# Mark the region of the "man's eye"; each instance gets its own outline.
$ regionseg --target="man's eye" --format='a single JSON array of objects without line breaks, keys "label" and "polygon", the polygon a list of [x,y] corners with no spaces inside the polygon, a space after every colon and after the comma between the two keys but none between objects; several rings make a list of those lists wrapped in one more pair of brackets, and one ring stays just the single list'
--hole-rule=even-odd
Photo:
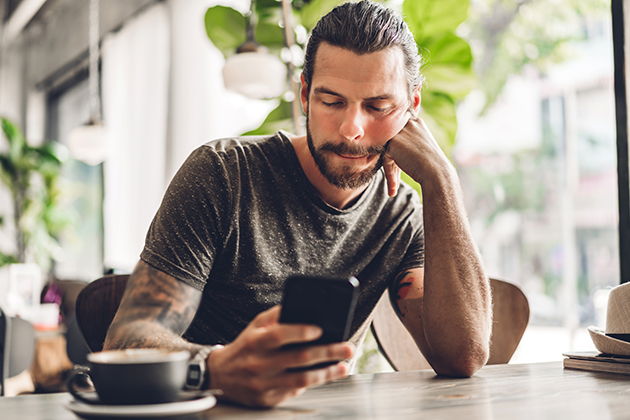
[{"label": "man's eye", "polygon": [[340,102],[327,102],[323,101],[322,103],[326,106],[329,107],[333,107],[338,106],[342,103]]},{"label": "man's eye", "polygon": [[387,108],[382,108],[374,106],[370,106],[368,107],[374,111],[379,112],[385,112],[389,109]]}]

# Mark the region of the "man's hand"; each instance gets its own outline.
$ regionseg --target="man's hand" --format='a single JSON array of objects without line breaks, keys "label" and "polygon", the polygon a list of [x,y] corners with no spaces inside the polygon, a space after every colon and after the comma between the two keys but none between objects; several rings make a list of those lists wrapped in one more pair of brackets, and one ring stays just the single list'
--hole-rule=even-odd
[{"label": "man's hand", "polygon": [[344,361],[324,368],[304,371],[288,371],[288,369],[308,366],[324,362],[343,360],[351,358],[354,352],[354,346],[350,343],[338,343],[325,345],[309,346],[297,349],[281,349],[288,344],[312,341],[320,337],[323,332],[318,326],[279,323],[280,306],[275,306],[257,316],[233,342],[213,352],[207,362],[210,373],[210,387],[223,390],[223,398],[250,406],[269,407],[300,394],[309,387],[322,384],[348,375],[348,366]]},{"label": "man's hand", "polygon": [[388,143],[387,153],[384,158],[384,167],[388,188],[388,192],[391,197],[395,196],[399,187],[401,169],[417,182],[424,186],[423,184],[427,177],[440,176],[440,174],[454,175],[454,168],[442,150],[422,119],[412,116],[400,132],[393,137]]}]

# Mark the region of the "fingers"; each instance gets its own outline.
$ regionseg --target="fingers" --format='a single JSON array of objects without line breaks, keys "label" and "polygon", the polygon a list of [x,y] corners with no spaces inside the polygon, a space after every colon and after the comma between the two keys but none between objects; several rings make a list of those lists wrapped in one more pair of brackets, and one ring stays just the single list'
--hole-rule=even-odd
[{"label": "fingers", "polygon": [[383,165],[385,173],[388,190],[388,195],[393,198],[397,193],[399,187],[400,181],[400,176],[401,170],[392,158],[386,155],[384,158]]},{"label": "fingers", "polygon": [[251,339],[258,340],[260,350],[269,350],[278,349],[286,345],[291,344],[311,342],[321,337],[323,332],[321,328],[314,325],[292,324],[276,324],[256,332],[259,334]]},{"label": "fingers", "polygon": [[303,393],[307,388],[324,384],[333,380],[340,379],[349,374],[349,368],[347,364],[342,362],[322,369],[300,372],[288,373],[268,379],[262,380],[258,378],[248,381],[247,386],[240,389],[238,402],[251,406],[260,407],[272,407],[286,400],[297,396]]},{"label": "fingers", "polygon": [[324,384],[331,381],[345,377],[349,374],[349,365],[345,362],[340,362],[333,365],[318,369],[307,370],[295,372],[287,372],[281,376],[277,376],[272,382],[275,388],[293,389],[298,390]]},{"label": "fingers", "polygon": [[256,316],[248,326],[250,341],[253,341],[257,343],[256,347],[261,350],[268,350],[280,348],[286,345],[291,344],[311,342],[320,338],[323,332],[319,326],[303,324],[278,324],[281,310],[281,305],[277,305]]},{"label": "fingers", "polygon": [[293,324],[282,324],[278,323],[281,307],[277,305],[261,313],[254,318],[234,343],[237,348],[255,352],[263,353],[273,351],[290,344],[311,342],[321,337],[323,332],[321,328],[315,325]]},{"label": "fingers", "polygon": [[298,348],[284,349],[272,355],[272,359],[271,363],[284,365],[288,369],[302,368],[317,365],[323,363],[336,362],[352,358],[355,348],[353,344],[348,342],[344,343],[339,343],[320,345],[306,346]]}]

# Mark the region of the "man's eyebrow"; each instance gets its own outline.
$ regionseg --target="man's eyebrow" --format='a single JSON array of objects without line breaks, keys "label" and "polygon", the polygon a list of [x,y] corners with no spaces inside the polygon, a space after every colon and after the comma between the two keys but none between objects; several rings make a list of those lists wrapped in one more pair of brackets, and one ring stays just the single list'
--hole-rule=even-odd
[{"label": "man's eyebrow", "polygon": [[324,87],[318,87],[314,89],[314,93],[317,94],[326,94],[336,96],[342,98],[344,96],[332,90],[328,89]]},{"label": "man's eyebrow", "polygon": [[[314,94],[326,94],[334,96],[341,98],[344,98],[344,96],[334,91],[324,87],[318,87],[314,89]],[[395,99],[394,95],[388,94],[379,95],[363,99],[363,101],[369,101],[390,100]]]},{"label": "man's eyebrow", "polygon": [[390,100],[395,99],[394,95],[388,94],[384,94],[376,96],[363,99],[366,101],[373,101],[386,100]]}]

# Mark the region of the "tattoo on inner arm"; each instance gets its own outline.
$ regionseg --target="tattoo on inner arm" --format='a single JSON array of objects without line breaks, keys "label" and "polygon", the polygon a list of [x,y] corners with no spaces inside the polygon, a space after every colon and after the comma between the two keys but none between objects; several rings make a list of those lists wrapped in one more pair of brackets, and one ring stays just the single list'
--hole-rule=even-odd
[{"label": "tattoo on inner arm", "polygon": [[196,347],[187,342],[180,337],[187,329],[195,314],[201,299],[201,292],[162,272],[141,261],[131,276],[117,315],[109,330],[106,342],[111,347],[121,348],[136,347],[155,347],[184,348]]},{"label": "tattoo on inner arm", "polygon": [[390,299],[391,299],[392,306],[397,314],[401,319],[405,317],[405,313],[401,309],[399,305],[399,300],[405,299],[411,289],[411,286],[415,280],[413,277],[405,278],[412,271],[405,271],[398,274],[391,287]]}]

